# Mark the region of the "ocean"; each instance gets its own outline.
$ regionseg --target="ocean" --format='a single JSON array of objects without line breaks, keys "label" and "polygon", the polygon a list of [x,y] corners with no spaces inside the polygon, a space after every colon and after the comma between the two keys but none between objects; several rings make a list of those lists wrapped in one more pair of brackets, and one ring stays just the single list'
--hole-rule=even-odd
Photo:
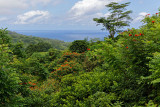
[{"label": "ocean", "polygon": [[56,39],[61,40],[65,42],[73,42],[75,40],[85,40],[83,39],[88,37],[88,41],[89,40],[92,38],[98,38],[103,41],[105,36],[106,37],[107,37],[107,33],[106,31],[96,30],[15,30],[16,33],[17,31],[17,33],[29,36],[32,36],[45,38]]}]

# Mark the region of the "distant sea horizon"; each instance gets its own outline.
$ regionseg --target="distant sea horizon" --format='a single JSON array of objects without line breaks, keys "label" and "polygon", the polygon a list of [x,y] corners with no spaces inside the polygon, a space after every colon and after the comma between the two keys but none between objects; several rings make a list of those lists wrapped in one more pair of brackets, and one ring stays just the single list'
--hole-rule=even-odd
[{"label": "distant sea horizon", "polygon": [[98,30],[13,30],[14,32],[24,35],[28,36],[32,36],[44,38],[54,39],[61,40],[65,42],[73,42],[75,40],[83,40],[88,37],[88,40],[95,38],[98,38],[103,41],[105,36],[106,38],[108,34],[106,31]]}]

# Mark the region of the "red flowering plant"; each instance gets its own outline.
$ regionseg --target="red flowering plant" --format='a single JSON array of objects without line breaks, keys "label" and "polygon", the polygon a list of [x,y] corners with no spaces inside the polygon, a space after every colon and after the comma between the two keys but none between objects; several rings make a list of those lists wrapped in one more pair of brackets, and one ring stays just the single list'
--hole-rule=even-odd
[{"label": "red flowering plant", "polygon": [[91,49],[87,48],[88,51]]},{"label": "red flowering plant", "polygon": [[[148,27],[152,27],[150,26],[154,27],[152,25],[158,22],[160,22],[159,17],[158,19],[159,15],[158,14],[160,13],[156,13],[154,14],[150,17],[146,17],[140,22],[144,22],[142,23],[147,24]],[[144,26],[145,26],[145,25],[144,24]]]},{"label": "red flowering plant", "polygon": [[[130,69],[139,75],[147,75],[148,71],[148,65],[149,61],[147,58],[148,56],[152,56],[152,54],[156,49],[156,51],[160,51],[159,45],[156,44],[159,43],[160,37],[158,36],[160,33],[160,29],[159,31],[160,25],[159,27],[160,17],[158,16],[154,15],[150,17],[145,17],[142,21],[144,24],[140,29],[136,29],[128,30],[128,32],[124,32],[124,37],[125,38],[121,39],[122,44],[123,42],[122,52],[124,56],[123,56],[125,60],[124,62],[128,62],[125,64],[128,66],[132,66]],[[130,36],[130,34],[134,35],[135,36]]]},{"label": "red flowering plant", "polygon": [[159,30],[158,28],[160,27],[158,27],[160,23],[160,16],[158,14],[160,13],[156,13],[154,14],[150,17],[147,17],[142,20],[142,21],[144,24],[141,29],[144,31],[144,30],[148,32],[149,31],[151,32],[147,34],[149,35],[145,37],[147,38],[145,39],[149,40],[153,40],[154,38],[154,42],[156,40],[157,41],[159,37],[157,37],[157,32],[158,34]]},{"label": "red flowering plant", "polygon": [[[155,14],[149,18],[146,18],[142,20],[145,24],[145,25],[141,27],[141,30],[145,31],[145,37],[143,41],[145,46],[145,47],[142,52],[143,52],[144,56],[146,56],[147,61],[143,63],[147,63],[148,70],[144,71],[145,73],[146,71],[146,75],[144,75],[142,79],[146,82],[152,85],[152,89],[149,91],[147,92],[150,93],[154,93],[154,94],[151,95],[153,96],[157,96],[154,98],[153,99],[158,102],[159,102],[159,97],[158,99],[157,94],[160,91],[156,91],[156,93],[155,93],[155,89],[160,90],[159,85],[160,76],[159,73],[160,75],[159,68],[160,68],[158,64],[159,64],[159,60],[160,44],[159,46],[160,42],[160,16],[156,14]],[[154,25],[153,23],[154,20]],[[145,55],[144,53],[145,50]],[[160,12],[160,9],[159,10]]]},{"label": "red flowering plant", "polygon": [[[69,52],[64,52],[60,59],[59,59],[52,64],[50,66],[50,72],[52,72],[52,73],[58,70],[59,71],[61,70],[59,69],[66,67],[66,70],[67,69],[72,69],[70,67],[67,68],[68,67],[66,66],[70,66],[65,64],[67,64],[71,63],[73,60],[75,63],[82,64],[83,61],[85,57],[86,52],[85,54],[85,52],[81,53],[71,52],[73,53]],[[58,68],[56,67],[59,66]],[[59,76],[61,76],[60,74]]]},{"label": "red flowering plant", "polygon": [[20,77],[22,82],[18,84],[22,85],[21,86],[21,89],[19,90],[24,91],[22,93],[26,95],[28,92],[28,91],[36,89],[36,88],[38,84],[37,80],[40,78],[38,76],[34,76],[30,74],[22,74]]},{"label": "red flowering plant", "polygon": [[[129,83],[134,84],[136,85],[129,85],[134,89],[138,89],[142,90],[141,86],[144,85],[144,90],[147,90],[144,92],[142,91],[139,92],[146,94],[144,93],[147,92],[149,96],[150,95],[154,93],[155,89],[159,89],[159,83],[152,85],[147,81],[151,81],[149,80],[144,82],[141,79],[142,76],[148,76],[153,72],[158,72],[158,70],[154,70],[155,68],[154,69],[152,65],[153,71],[149,71],[149,67],[148,65],[150,60],[146,57],[150,57],[153,58],[153,53],[157,51],[158,52],[160,52],[160,35],[160,26],[159,21],[160,23],[160,17],[155,17],[150,16],[152,17],[147,17],[144,19],[145,25],[141,26],[141,28],[139,29],[135,29],[129,30],[123,33],[124,35],[121,37],[115,42],[113,40],[109,39],[103,43],[99,45],[105,47],[103,48],[93,49],[90,56],[93,54],[96,56],[98,55],[95,53],[101,54],[105,60],[106,65],[106,70],[107,72],[116,70],[115,74],[122,73],[119,75],[124,75],[122,76],[123,78],[119,81],[123,80],[124,82],[124,86],[127,86],[127,90],[128,88]],[[160,78],[160,76],[156,74],[156,79]],[[154,19],[155,23],[153,25],[152,22]],[[159,64],[159,60],[155,63]],[[130,37],[129,34],[133,34]],[[157,57],[155,57],[155,60],[157,60]],[[152,86],[149,89],[148,86]],[[127,47],[129,48],[127,50],[126,46]],[[157,68],[159,69],[159,65]],[[155,76],[154,74],[153,77]],[[153,90],[152,92],[150,91]],[[157,94],[156,92],[155,95]]]},{"label": "red flowering plant", "polygon": [[41,84],[37,85],[36,83],[30,83],[32,82],[28,83],[31,85],[29,87],[30,91],[42,92],[46,92],[48,90],[55,90],[56,85],[55,84],[55,80],[53,79],[48,79],[45,81],[40,85]]},{"label": "red flowering plant", "polygon": [[[131,67],[134,67],[132,68],[133,70],[138,69],[138,65],[139,67],[138,63],[141,63],[139,62],[140,60],[143,61],[141,60],[145,61],[146,59],[145,60],[145,55],[143,54],[145,47],[144,43],[145,37],[145,32],[143,30],[137,29],[132,28],[131,31],[129,28],[127,32],[124,32],[123,38],[122,38],[118,41],[122,43],[120,44],[122,44],[120,50],[118,51],[122,52],[121,57],[125,57],[123,58],[122,58],[126,64],[126,69],[128,66],[135,65]],[[144,66],[146,65],[141,64]]]},{"label": "red flowering plant", "polygon": [[22,74],[19,76],[21,80],[21,83],[18,84],[21,86],[19,90],[20,90],[21,94],[27,96],[25,95],[29,95],[30,91],[32,91],[32,88],[34,91],[34,89],[37,85],[37,80],[40,78],[38,76],[34,76],[30,74]]},{"label": "red flowering plant", "polygon": [[62,56],[57,63],[61,64],[65,62],[66,61],[70,61],[76,59],[80,56],[80,53],[72,52],[73,53],[69,52],[64,52]]},{"label": "red flowering plant", "polygon": [[28,83],[30,90],[33,90],[38,89],[37,84],[39,82],[28,82]]},{"label": "red flowering plant", "polygon": [[41,84],[41,85],[33,87],[34,86],[30,87],[30,90],[40,92],[44,92],[48,94],[52,94],[50,93],[55,92],[58,87],[57,83],[58,84],[57,82],[59,82],[54,79],[48,79]]},{"label": "red flowering plant", "polygon": [[132,34],[129,34],[129,36],[132,36]]},{"label": "red flowering plant", "polygon": [[[155,15],[159,17],[160,15],[159,13],[155,13],[157,14]],[[159,14],[159,15],[158,16],[158,14]]]},{"label": "red flowering plant", "polygon": [[72,61],[74,60],[67,62],[69,61],[66,61],[61,65],[62,66],[56,67],[58,68],[54,71],[50,73],[50,78],[53,78],[59,80],[65,75],[72,73],[72,74],[76,74],[83,70],[83,69],[82,65],[77,62],[75,61],[77,60]]},{"label": "red flowering plant", "polygon": [[[126,30],[128,31],[123,32],[123,36],[127,39],[128,39],[131,41],[137,41],[139,37],[140,39],[140,36],[145,35],[141,32],[143,31],[139,31],[133,28],[131,29]],[[126,47],[128,47],[127,45]],[[129,35],[129,38],[128,37]]]}]

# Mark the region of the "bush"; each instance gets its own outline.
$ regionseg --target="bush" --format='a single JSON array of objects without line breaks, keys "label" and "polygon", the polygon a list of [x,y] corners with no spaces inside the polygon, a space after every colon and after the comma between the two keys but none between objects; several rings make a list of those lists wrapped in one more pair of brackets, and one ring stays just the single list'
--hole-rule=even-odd
[{"label": "bush", "polygon": [[86,106],[90,107],[88,106],[101,107],[113,107],[112,104],[113,106],[113,101],[114,103],[117,98],[115,94],[114,93],[110,93],[108,94],[104,92],[101,92],[97,91],[96,93],[88,97],[89,98],[85,101],[84,101],[86,104]]},{"label": "bush", "polygon": [[85,73],[78,76],[67,75],[62,78],[61,83],[61,92],[56,94],[55,97],[57,97],[57,99],[54,99],[55,105],[62,104],[64,106],[71,106],[75,105],[77,106],[81,105],[78,103],[83,102],[88,99],[89,96],[94,94],[98,91],[103,92],[105,90],[107,93],[110,89],[110,83],[106,77],[105,73],[104,72],[102,73],[96,72],[98,73],[89,72],[91,73]]},{"label": "bush", "polygon": [[84,40],[74,40],[76,41],[72,42],[71,46],[69,48],[70,51],[73,52],[81,53],[86,51],[88,47],[89,44]]},{"label": "bush", "polygon": [[26,59],[23,63],[21,68],[19,69],[22,70],[23,73],[31,74],[37,76],[41,77],[38,79],[40,80],[44,80],[48,78],[49,73],[47,69],[47,68],[44,67],[44,64],[38,63],[40,62],[36,59],[33,59],[30,58]]},{"label": "bush", "polygon": [[60,59],[59,59],[57,63],[61,64],[65,62],[65,61],[69,61],[68,62],[72,60],[76,60],[80,57],[80,53],[73,52],[73,53],[68,52],[64,52]]},{"label": "bush", "polygon": [[26,56],[26,54],[24,50],[23,43],[18,43],[14,45],[13,46],[13,53],[15,56],[16,54],[18,58],[25,58]]},{"label": "bush", "polygon": [[51,72],[51,77],[56,78],[54,79],[60,80],[63,76],[71,73],[74,74],[79,74],[79,72],[82,72],[83,68],[80,64],[74,61],[71,61],[67,62],[66,60],[66,62],[62,64],[59,68],[56,69],[56,71]]},{"label": "bush", "polygon": [[50,48],[52,49],[49,49],[48,53],[48,57],[49,61],[53,61],[57,58],[60,57],[61,53],[62,52],[56,49]]},{"label": "bush", "polygon": [[33,54],[35,52],[46,52],[51,48],[52,48],[51,44],[44,42],[40,42],[37,44],[31,44],[28,46],[27,47],[25,50],[26,52],[29,56]]},{"label": "bush", "polygon": [[36,60],[40,63],[43,64],[47,62],[47,61],[46,57],[48,53],[46,52],[37,52],[33,53],[30,57],[31,59],[35,59]]}]

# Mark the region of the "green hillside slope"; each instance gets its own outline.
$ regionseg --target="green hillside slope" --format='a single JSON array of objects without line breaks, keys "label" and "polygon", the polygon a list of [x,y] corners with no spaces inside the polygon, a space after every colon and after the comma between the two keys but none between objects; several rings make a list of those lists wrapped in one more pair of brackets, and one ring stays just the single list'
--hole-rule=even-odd
[{"label": "green hillside slope", "polygon": [[53,39],[43,38],[31,36],[28,36],[16,33],[17,32],[8,31],[8,34],[10,38],[11,36],[12,40],[13,43],[22,42],[24,43],[24,47],[26,47],[30,44],[37,44],[39,42],[45,42],[50,43],[53,47],[54,48],[61,50],[63,50],[67,49],[67,48],[71,43],[70,42],[66,42],[59,40]]}]

